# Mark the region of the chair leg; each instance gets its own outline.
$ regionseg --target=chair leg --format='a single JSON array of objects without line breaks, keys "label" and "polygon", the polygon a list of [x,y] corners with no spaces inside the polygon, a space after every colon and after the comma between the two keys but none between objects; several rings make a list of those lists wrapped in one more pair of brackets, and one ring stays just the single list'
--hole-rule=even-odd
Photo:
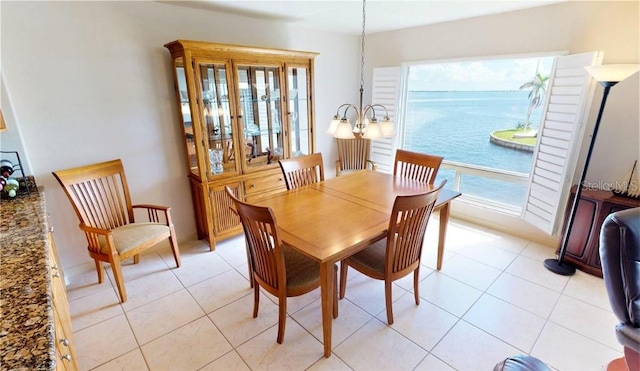
[{"label": "chair leg", "polygon": [[245,238],[246,251],[247,257],[247,262],[249,274],[249,277],[250,287],[253,288],[255,284],[252,269],[251,257],[248,243]]},{"label": "chair leg", "polygon": [[98,278],[98,282],[99,284],[103,283],[104,279],[104,273],[102,267],[101,261],[97,259],[94,259],[95,264],[97,272]]},{"label": "chair leg", "polygon": [[139,262],[139,254],[135,254],[133,257],[133,262],[134,264],[138,264]]},{"label": "chair leg", "polygon": [[260,293],[259,290],[259,285],[255,284],[253,285],[254,291],[254,303],[253,318],[255,318],[258,316],[259,302]]},{"label": "chair leg", "polygon": [[387,315],[388,325],[392,325],[393,323],[392,299],[392,281],[390,280],[385,279],[385,291],[386,309]]},{"label": "chair leg", "polygon": [[338,269],[337,265],[334,265],[334,290],[333,311],[333,317],[334,319],[338,318],[338,282],[337,277]]},{"label": "chair leg", "polygon": [[126,302],[127,298],[126,290],[124,284],[124,280],[123,276],[120,262],[119,257],[115,256],[110,256],[109,262],[111,265],[112,270],[120,298],[122,303]]},{"label": "chair leg", "polygon": [[420,271],[419,267],[414,270],[414,292],[416,306],[420,304],[419,287],[419,271]]},{"label": "chair leg", "polygon": [[624,353],[625,359],[627,366],[629,369],[629,371],[640,371],[640,353],[639,353],[633,349],[625,346],[624,349]]},{"label": "chair leg", "polygon": [[339,297],[340,299],[344,298],[346,290],[346,285],[347,275],[348,265],[343,261],[341,261],[340,266],[340,292]]},{"label": "chair leg", "polygon": [[286,296],[282,297],[279,297],[279,312],[278,329],[277,342],[278,344],[282,344],[283,342],[285,330],[286,320],[286,304],[287,300]]},{"label": "chair leg", "polygon": [[170,228],[170,234],[169,241],[177,268],[181,266],[181,262],[177,240],[177,239],[173,225],[171,225]]}]

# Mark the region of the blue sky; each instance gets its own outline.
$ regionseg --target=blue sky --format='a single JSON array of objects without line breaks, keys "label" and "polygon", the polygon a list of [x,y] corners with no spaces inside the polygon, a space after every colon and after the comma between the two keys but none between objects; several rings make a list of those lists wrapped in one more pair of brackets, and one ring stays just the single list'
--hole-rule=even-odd
[{"label": "blue sky", "polygon": [[537,58],[499,59],[469,61],[465,62],[433,63],[410,66],[408,84],[409,90],[437,91],[476,91],[499,90],[518,90],[521,85],[532,79],[538,65],[538,71],[544,76],[549,76],[554,57]]}]

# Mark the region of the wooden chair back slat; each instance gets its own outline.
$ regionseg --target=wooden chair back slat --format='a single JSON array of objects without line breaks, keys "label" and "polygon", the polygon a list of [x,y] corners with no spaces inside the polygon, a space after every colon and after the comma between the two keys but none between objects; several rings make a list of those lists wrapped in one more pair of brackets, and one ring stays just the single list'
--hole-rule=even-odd
[{"label": "wooden chair back slat", "polygon": [[[232,228],[236,226],[240,223],[240,218],[236,213],[232,211],[233,202],[231,198],[227,196],[227,195],[224,189],[218,189],[212,192],[217,207],[218,212],[215,216],[215,221],[217,230],[224,231]],[[237,192],[237,187],[234,191]],[[236,197],[238,195],[234,193]]]},{"label": "wooden chair back slat", "polygon": [[444,157],[407,151],[398,149],[396,152],[394,167],[394,176],[398,176],[415,180],[431,184],[433,185],[439,169]]},{"label": "wooden chair back slat", "polygon": [[238,199],[231,189],[226,187],[227,194],[232,201],[242,224],[248,244],[248,250],[250,254],[249,261],[253,266],[252,270],[255,278],[271,292],[279,290],[281,284],[285,284],[283,279],[286,275],[284,260],[284,256],[281,250],[282,243],[276,225],[275,217],[270,208],[253,205],[242,202]]},{"label": "wooden chair back slat", "polygon": [[336,139],[338,150],[338,161],[340,161],[340,170],[359,170],[366,169],[369,158],[370,146],[370,139],[355,138],[353,139]]},{"label": "wooden chair back slat", "polygon": [[279,163],[285,178],[286,185],[288,190],[297,188],[324,180],[324,170],[323,161],[321,153],[315,153],[306,156],[302,156],[289,159],[279,160]]},{"label": "wooden chair back slat", "polygon": [[106,215],[108,215],[111,223],[117,226],[123,225],[134,220],[127,220],[125,207],[126,203],[122,196],[122,182],[119,177],[119,175],[115,175],[102,178],[97,180],[99,186],[98,188],[101,192],[101,200],[103,200]]},{"label": "wooden chair back slat", "polygon": [[245,221],[248,223],[249,237],[250,235],[249,243],[251,250],[252,257],[255,262],[254,273],[265,283],[277,289],[279,285],[276,265],[277,266],[273,234],[272,224],[255,221]]},{"label": "wooden chair back slat", "polygon": [[119,181],[112,176],[107,176],[91,180],[71,185],[78,190],[78,199],[86,213],[85,216],[87,221],[85,224],[95,228],[106,229],[112,229],[128,223],[122,198],[118,189]]},{"label": "wooden chair back slat", "polygon": [[55,172],[54,175],[58,180],[72,202],[75,212],[82,223],[91,227],[109,230],[129,223],[134,222],[133,212],[124,169],[120,160],[115,160],[109,162],[91,165],[74,169],[64,170]]},{"label": "wooden chair back slat", "polygon": [[419,264],[425,234],[428,221],[435,204],[439,192],[447,181],[443,181],[439,186],[431,191],[422,194],[396,197],[393,208],[389,225],[387,239],[387,249],[385,269],[387,275],[391,277],[394,273],[401,272],[407,269],[415,269],[416,264]]}]

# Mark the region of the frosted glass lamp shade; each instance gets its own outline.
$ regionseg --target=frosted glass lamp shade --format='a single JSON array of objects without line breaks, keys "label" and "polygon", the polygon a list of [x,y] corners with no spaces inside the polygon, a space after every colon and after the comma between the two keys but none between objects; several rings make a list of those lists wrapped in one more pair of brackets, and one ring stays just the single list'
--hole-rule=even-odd
[{"label": "frosted glass lamp shade", "polygon": [[342,119],[338,125],[336,130],[334,134],[333,134],[335,138],[346,139],[351,139],[355,138],[355,137],[353,133],[351,124],[348,119]]},{"label": "frosted glass lamp shade", "polygon": [[367,139],[377,139],[382,138],[382,133],[381,128],[379,123],[371,121],[366,128],[366,130],[363,135],[362,138]]},{"label": "frosted glass lamp shade", "polygon": [[640,64],[608,64],[610,65],[588,66],[583,68],[595,79],[599,82],[619,82],[629,77],[640,70]]},{"label": "frosted glass lamp shade", "polygon": [[396,132],[395,133],[395,128],[392,121],[387,117],[381,122],[380,127],[382,135],[382,136],[386,138],[395,136]]},{"label": "frosted glass lamp shade", "polygon": [[339,116],[334,116],[330,123],[329,127],[327,131],[327,134],[334,135],[337,129],[340,122],[340,119],[337,117]]}]

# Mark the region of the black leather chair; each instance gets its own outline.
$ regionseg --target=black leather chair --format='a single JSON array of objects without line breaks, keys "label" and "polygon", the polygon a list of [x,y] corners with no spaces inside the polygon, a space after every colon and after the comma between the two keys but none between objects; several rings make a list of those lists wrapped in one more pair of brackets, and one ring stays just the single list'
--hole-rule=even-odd
[{"label": "black leather chair", "polygon": [[524,354],[513,356],[508,357],[504,360],[495,365],[493,371],[552,371],[545,363],[538,359],[532,356]]},{"label": "black leather chair", "polygon": [[640,371],[640,208],[634,208],[612,213],[606,218],[601,229],[599,250],[602,266],[603,276],[610,303],[614,313],[621,322],[615,328],[617,339],[624,348],[625,360],[630,371]]}]

